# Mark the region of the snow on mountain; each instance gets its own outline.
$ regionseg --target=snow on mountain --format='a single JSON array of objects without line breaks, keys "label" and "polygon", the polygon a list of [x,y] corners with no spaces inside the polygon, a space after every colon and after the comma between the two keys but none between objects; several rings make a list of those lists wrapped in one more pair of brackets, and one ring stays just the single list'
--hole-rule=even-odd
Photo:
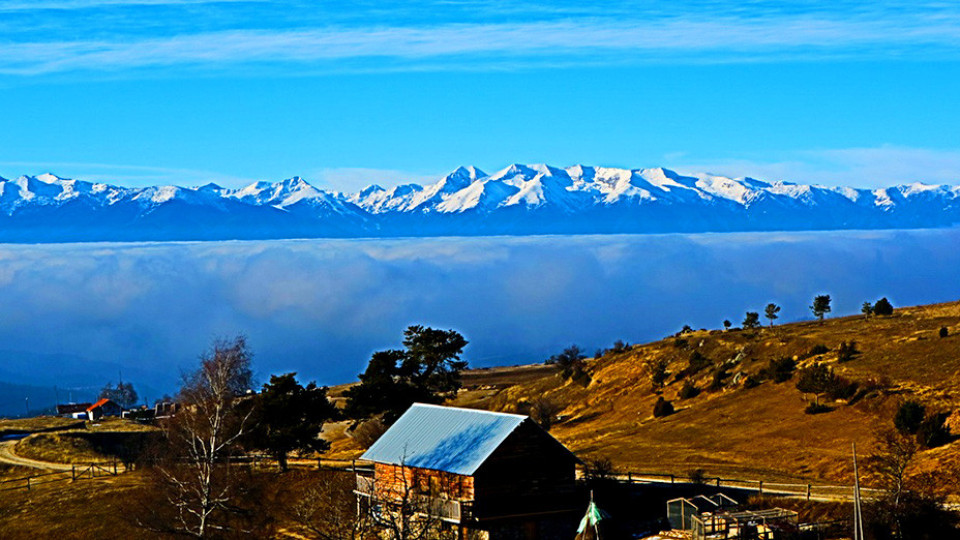
[{"label": "snow on mountain", "polygon": [[490,175],[474,167],[460,167],[430,185],[406,184],[388,188],[374,185],[352,194],[320,190],[298,176],[277,182],[257,182],[234,190],[211,183],[198,187],[164,186],[133,188],[61,178],[50,173],[0,180],[0,241],[262,238],[488,234],[695,232],[718,231],[938,227],[960,224],[960,187],[914,183],[874,190],[812,185],[705,174],[686,176],[664,168],[631,169],[577,165],[563,169],[543,164],[513,164]]}]

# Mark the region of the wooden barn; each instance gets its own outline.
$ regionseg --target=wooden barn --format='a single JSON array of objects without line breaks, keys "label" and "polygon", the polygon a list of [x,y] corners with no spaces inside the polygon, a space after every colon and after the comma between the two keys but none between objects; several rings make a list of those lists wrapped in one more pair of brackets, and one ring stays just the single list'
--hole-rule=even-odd
[{"label": "wooden barn", "polygon": [[362,512],[371,512],[376,520],[389,525],[404,513],[421,516],[424,521],[430,521],[448,537],[485,540],[551,538],[571,538],[575,535],[579,506],[575,491],[575,471],[578,460],[574,455],[527,416],[415,403],[361,458],[374,463],[373,476],[357,475],[358,508]]}]

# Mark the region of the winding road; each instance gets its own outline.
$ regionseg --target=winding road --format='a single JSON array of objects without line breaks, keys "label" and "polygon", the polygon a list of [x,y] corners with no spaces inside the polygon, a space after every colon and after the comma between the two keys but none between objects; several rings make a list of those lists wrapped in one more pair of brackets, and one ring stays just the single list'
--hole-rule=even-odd
[{"label": "winding road", "polygon": [[12,465],[46,470],[67,471],[71,470],[72,465],[35,460],[18,456],[14,451],[18,440],[9,440],[0,442],[0,463]]}]

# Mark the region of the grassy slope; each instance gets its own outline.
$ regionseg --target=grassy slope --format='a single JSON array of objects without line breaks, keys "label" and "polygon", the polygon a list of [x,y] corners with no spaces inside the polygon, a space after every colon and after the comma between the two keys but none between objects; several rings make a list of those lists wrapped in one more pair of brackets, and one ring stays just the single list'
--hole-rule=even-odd
[{"label": "grassy slope", "polygon": [[[639,471],[685,473],[700,467],[708,474],[755,478],[849,483],[851,478],[850,445],[855,441],[863,453],[871,451],[878,430],[891,427],[896,406],[907,397],[921,400],[931,410],[954,411],[960,408],[960,301],[941,304],[897,309],[893,316],[865,319],[861,316],[828,319],[822,324],[807,322],[765,328],[756,334],[739,331],[700,331],[684,336],[689,346],[678,348],[671,337],[587,362],[594,380],[585,388],[559,379],[548,365],[468,371],[464,377],[464,389],[452,404],[511,412],[519,410],[518,404],[543,396],[562,405],[561,420],[550,432],[583,458],[609,457],[620,467]],[[779,384],[768,381],[751,390],[730,382],[736,373],[756,374],[778,356],[798,357],[801,366],[820,361],[830,364],[839,373],[863,386],[879,386],[852,405],[838,404],[833,412],[816,415],[804,414],[807,397],[794,388],[795,380]],[[677,395],[684,382],[671,379],[662,394],[676,405],[678,413],[662,419],[651,418],[656,397],[642,366],[647,359],[667,358],[673,375],[685,367],[692,350],[698,350],[717,364],[741,356],[742,360],[728,370],[727,387],[718,392],[704,391],[694,399],[680,400]],[[960,471],[960,440],[944,447],[922,452],[916,470]],[[329,457],[356,458],[363,450],[345,434],[345,423],[325,428],[332,447]],[[849,363],[837,364],[836,349],[841,341],[856,341],[861,354]],[[706,369],[692,379],[701,390],[708,386],[712,369]],[[819,357],[804,358],[814,345],[826,345],[831,351]],[[955,414],[948,422],[959,435],[960,421]],[[939,328],[948,327],[950,337],[939,339]]]},{"label": "grassy slope", "polygon": [[114,459],[122,456],[125,449],[137,447],[143,443],[142,438],[145,433],[155,432],[158,428],[122,419],[108,419],[100,422],[80,424],[81,428],[54,432],[36,433],[17,442],[16,453],[21,456],[36,460],[63,463],[88,463]]},{"label": "grassy slope", "polygon": [[83,426],[84,421],[67,418],[44,416],[20,419],[4,419],[0,420],[0,435],[11,433],[15,433],[51,431],[76,428]]},{"label": "grassy slope", "polygon": [[[594,379],[586,388],[561,381],[552,374],[494,391],[467,391],[458,399],[458,403],[505,411],[517,410],[517,403],[542,395],[563,405],[563,420],[550,432],[582,457],[607,456],[620,466],[636,470],[684,473],[699,467],[710,473],[749,477],[850,481],[850,444],[855,441],[862,450],[871,448],[877,430],[890,425],[893,412],[900,400],[914,396],[935,410],[954,411],[960,404],[960,322],[960,302],[928,306],[898,309],[893,316],[876,318],[850,317],[767,328],[755,335],[740,331],[700,331],[684,336],[689,346],[677,348],[672,337],[588,362]],[[742,356],[729,373],[757,374],[771,359],[779,356],[800,357],[800,365],[823,360],[849,379],[882,386],[853,405],[839,404],[833,412],[816,415],[804,414],[805,398],[790,381],[778,385],[768,381],[751,390],[730,383],[720,392],[704,392],[692,399],[680,401],[677,394],[683,383],[672,379],[662,393],[678,407],[676,415],[654,420],[651,413],[656,397],[642,366],[647,359],[667,358],[673,375],[682,369],[694,349],[718,363]],[[927,451],[921,457],[921,467],[960,468],[960,441],[943,448]],[[851,362],[836,364],[837,344],[855,339],[862,354]],[[832,350],[821,357],[802,358],[816,344],[824,344]],[[692,378],[701,390],[709,385],[710,368]],[[943,340],[937,336],[941,326],[948,326],[951,336]]]},{"label": "grassy slope", "polygon": [[[620,467],[643,471],[685,473],[700,467],[709,473],[755,478],[850,482],[850,444],[856,442],[863,453],[871,450],[878,430],[892,426],[891,418],[898,404],[906,398],[920,399],[931,410],[956,411],[960,406],[960,301],[941,304],[897,309],[893,316],[865,319],[860,316],[791,324],[764,329],[756,335],[739,331],[702,331],[684,336],[689,346],[677,348],[672,337],[588,362],[594,380],[586,387],[562,382],[547,365],[469,371],[464,376],[464,389],[452,404],[512,412],[522,403],[542,395],[562,405],[561,421],[550,432],[583,458],[609,457]],[[768,381],[751,390],[730,382],[735,373],[756,374],[773,358],[781,356],[798,357],[801,366],[822,360],[852,381],[881,387],[851,405],[839,404],[833,412],[817,415],[804,414],[807,397],[796,390],[793,380],[778,385]],[[642,364],[648,359],[667,358],[673,375],[682,369],[694,349],[718,363],[733,359],[741,352],[742,361],[730,369],[726,388],[718,392],[703,392],[693,399],[681,400],[676,396],[683,383],[672,378],[662,393],[677,406],[677,414],[660,420],[651,417],[656,398]],[[921,453],[916,470],[960,471],[960,441]],[[344,434],[343,426],[331,426],[332,456],[343,458],[357,457],[362,450]],[[839,342],[855,340],[862,354],[851,362],[836,364],[836,352]],[[823,343],[832,351],[822,356],[803,359],[813,346]],[[701,390],[709,386],[710,368],[691,378]],[[948,422],[959,435],[960,423],[955,414]],[[947,327],[951,336],[943,340],[938,337],[940,327]]]}]

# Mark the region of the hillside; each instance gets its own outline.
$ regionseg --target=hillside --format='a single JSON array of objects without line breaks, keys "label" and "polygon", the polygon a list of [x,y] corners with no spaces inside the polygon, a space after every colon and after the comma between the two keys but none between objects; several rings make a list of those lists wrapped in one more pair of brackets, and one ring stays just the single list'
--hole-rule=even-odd
[{"label": "hillside", "polygon": [[[465,386],[454,404],[515,412],[542,396],[561,408],[551,433],[583,458],[608,457],[621,469],[684,474],[699,468],[710,474],[735,475],[742,478],[850,482],[850,445],[855,441],[863,453],[873,448],[876,431],[891,426],[895,409],[903,399],[917,398],[931,410],[953,412],[960,404],[960,301],[942,304],[899,309],[891,316],[866,319],[860,316],[766,327],[757,332],[730,330],[695,331],[585,361],[592,379],[587,386],[561,379],[551,365],[471,371],[464,376]],[[795,388],[797,377],[779,384],[768,379],[752,389],[743,385],[748,374],[757,377],[771,359],[783,356],[795,358],[799,367],[822,361],[859,386],[851,400],[834,403],[832,412],[811,415],[803,412],[812,395],[804,395]],[[661,394],[678,408],[675,414],[662,418],[652,418],[656,397],[644,366],[648,359],[668,359],[670,376]],[[940,472],[960,469],[960,441],[921,453],[918,470],[939,468]],[[684,382],[675,379],[695,350],[711,361],[711,366],[689,377],[702,392],[686,401],[677,396]],[[841,341],[856,341],[860,353],[848,362],[838,363],[837,350]],[[726,362],[729,367],[722,390],[708,391],[716,365]],[[353,442],[342,438],[333,447],[344,456],[356,451]],[[830,352],[809,356],[816,345],[825,345]],[[949,337],[940,339],[939,328],[948,327]]]}]

